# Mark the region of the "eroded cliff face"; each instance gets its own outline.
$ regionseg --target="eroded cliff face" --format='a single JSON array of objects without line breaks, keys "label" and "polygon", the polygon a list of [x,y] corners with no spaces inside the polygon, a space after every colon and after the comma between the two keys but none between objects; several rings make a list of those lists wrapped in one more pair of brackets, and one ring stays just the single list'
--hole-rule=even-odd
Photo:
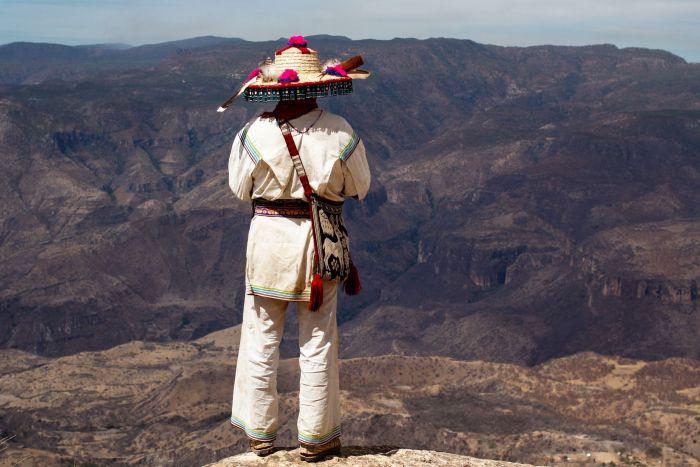
[{"label": "eroded cliff face", "polygon": [[[362,53],[375,74],[356,86],[355,94],[319,102],[347,118],[364,138],[373,169],[373,188],[363,204],[348,200],[346,212],[355,257],[364,281],[364,294],[343,301],[341,309],[345,356],[380,355],[384,352],[476,358],[532,364],[580,350],[640,357],[698,356],[697,283],[700,271],[696,226],[699,210],[700,103],[695,88],[700,68],[668,53],[608,46],[503,48],[456,40],[350,41],[318,37],[317,48],[330,56]],[[265,107],[240,103],[221,115],[214,110],[262,53],[274,51],[278,44],[216,39],[107,52],[99,57],[69,48],[28,50],[38,61],[27,68],[17,62],[17,45],[0,47],[2,94],[0,102],[0,210],[0,345],[56,356],[138,340],[163,341],[194,338],[239,322],[243,288],[243,266],[250,207],[235,200],[226,183],[226,163],[231,142],[241,125]],[[294,341],[294,320],[289,320],[289,343]]]},{"label": "eroded cliff face", "polygon": [[[642,300],[647,299],[663,305],[674,305],[690,314],[694,311],[698,297],[698,277],[696,273],[696,257],[700,235],[700,222],[691,219],[672,222],[649,223],[622,229],[612,229],[590,238],[582,248],[581,264],[599,285],[598,292],[600,296]],[[611,258],[604,252],[611,251],[621,251],[617,258]]]}]

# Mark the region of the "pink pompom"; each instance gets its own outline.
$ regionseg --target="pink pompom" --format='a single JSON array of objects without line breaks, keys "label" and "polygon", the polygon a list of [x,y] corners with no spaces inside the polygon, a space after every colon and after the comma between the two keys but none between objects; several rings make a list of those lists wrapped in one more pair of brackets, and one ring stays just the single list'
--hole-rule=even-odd
[{"label": "pink pompom", "polygon": [[336,65],[334,66],[330,66],[326,67],[325,73],[329,75],[344,77],[346,77],[347,73],[341,65]]},{"label": "pink pompom", "polygon": [[247,82],[255,77],[256,77],[261,73],[261,69],[258,67],[255,68],[255,69],[251,71],[247,78]]},{"label": "pink pompom", "polygon": [[298,46],[303,47],[307,46],[307,42],[304,38],[303,36],[299,35],[295,36],[291,36],[288,41],[288,45],[293,46]]},{"label": "pink pompom", "polygon": [[295,70],[291,69],[285,69],[282,73],[278,78],[278,82],[283,82],[283,83],[299,81],[299,77],[297,72]]}]

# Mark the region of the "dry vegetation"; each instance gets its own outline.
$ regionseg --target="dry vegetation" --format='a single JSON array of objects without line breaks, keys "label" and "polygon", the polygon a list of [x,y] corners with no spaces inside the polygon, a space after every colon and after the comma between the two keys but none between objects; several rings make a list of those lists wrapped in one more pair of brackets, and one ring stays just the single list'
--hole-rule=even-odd
[{"label": "dry vegetation", "polygon": [[[690,465],[700,458],[698,427],[700,412],[700,365],[692,360],[676,358],[652,362],[604,356],[588,352],[557,359],[535,367],[479,361],[461,361],[443,357],[386,356],[343,360],[341,370],[344,415],[342,436],[347,445],[379,446],[384,445],[449,452],[478,457],[541,464],[567,464],[578,459],[620,463],[642,462],[648,465]],[[99,352],[86,352],[50,360],[16,351],[4,350],[0,366],[0,428],[13,439],[7,443],[6,459],[25,457],[50,465],[69,460],[103,463],[172,463],[194,465],[214,461],[245,450],[245,439],[228,422],[239,327],[233,327],[187,343],[158,344],[134,342]],[[294,445],[298,379],[297,361],[291,358],[280,363],[281,424],[279,437],[280,445]]]}]

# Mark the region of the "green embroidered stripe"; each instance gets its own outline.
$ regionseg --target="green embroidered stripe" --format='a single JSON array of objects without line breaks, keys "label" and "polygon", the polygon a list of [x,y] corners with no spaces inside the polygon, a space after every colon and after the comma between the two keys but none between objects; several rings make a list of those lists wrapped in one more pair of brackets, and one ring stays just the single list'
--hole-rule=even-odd
[{"label": "green embroidered stripe", "polygon": [[340,152],[339,158],[344,161],[348,159],[351,156],[358,144],[360,139],[354,130],[350,140],[346,145]]},{"label": "green embroidered stripe", "polygon": [[258,440],[264,440],[262,441],[272,440],[276,438],[276,431],[270,432],[266,432],[254,430],[250,428],[240,419],[232,415],[230,420],[231,424],[241,429],[243,429],[248,437]]},{"label": "green embroidered stripe", "polygon": [[248,128],[246,128],[241,131],[240,136],[241,141],[247,153],[254,163],[256,163],[260,160],[262,160],[262,155],[258,149],[256,148],[251,139],[247,137]]},{"label": "green embroidered stripe", "polygon": [[272,298],[293,299],[304,301],[310,299],[310,291],[304,291],[300,293],[298,292],[278,289],[274,288],[266,287],[258,285],[250,284],[250,288],[254,294],[265,296]]},{"label": "green embroidered stripe", "polygon": [[298,438],[299,440],[309,444],[323,444],[339,436],[341,431],[340,428],[340,424],[326,434],[322,435],[315,435],[304,433],[300,431],[298,434]]}]

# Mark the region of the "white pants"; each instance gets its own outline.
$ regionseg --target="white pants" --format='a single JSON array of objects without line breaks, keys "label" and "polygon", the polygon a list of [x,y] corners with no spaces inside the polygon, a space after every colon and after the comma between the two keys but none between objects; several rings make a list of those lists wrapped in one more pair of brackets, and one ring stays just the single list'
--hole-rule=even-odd
[{"label": "white pants", "polygon": [[[279,345],[283,334],[285,315],[289,302],[281,300],[247,294],[245,298],[239,351],[233,392],[231,424],[244,430],[248,438],[271,441],[275,439],[278,427],[277,371],[279,359]],[[314,312],[308,310],[306,301],[298,302],[300,387],[299,393],[298,440],[310,444],[322,444],[340,436],[340,408],[338,362],[338,334],[336,316],[338,285],[324,281],[323,303],[320,309]]]}]

